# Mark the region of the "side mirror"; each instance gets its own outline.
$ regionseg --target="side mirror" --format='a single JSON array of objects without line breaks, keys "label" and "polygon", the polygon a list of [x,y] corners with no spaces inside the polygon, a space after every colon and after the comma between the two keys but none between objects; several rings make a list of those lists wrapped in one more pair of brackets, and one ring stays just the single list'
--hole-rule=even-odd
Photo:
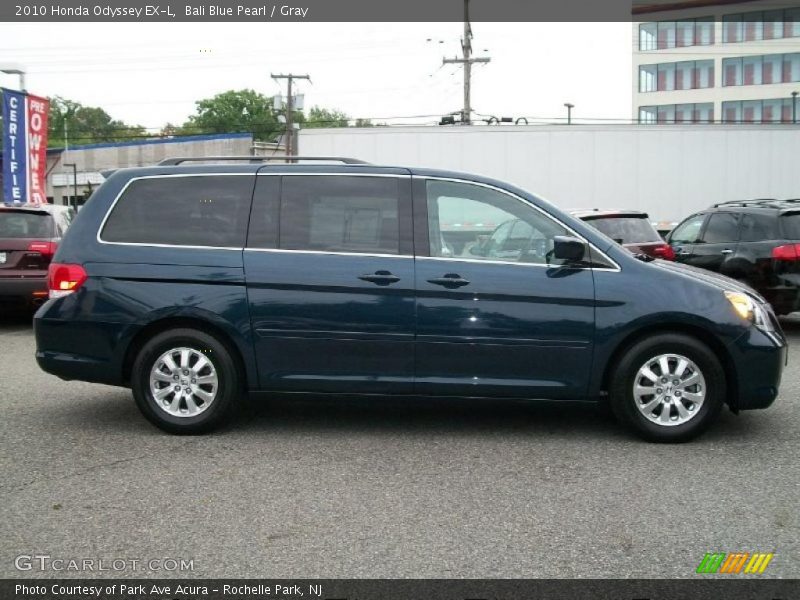
[{"label": "side mirror", "polygon": [[586,253],[586,244],[581,240],[577,238],[569,236],[555,236],[554,241],[553,254],[556,259],[564,260],[568,263],[577,263],[583,260]]}]

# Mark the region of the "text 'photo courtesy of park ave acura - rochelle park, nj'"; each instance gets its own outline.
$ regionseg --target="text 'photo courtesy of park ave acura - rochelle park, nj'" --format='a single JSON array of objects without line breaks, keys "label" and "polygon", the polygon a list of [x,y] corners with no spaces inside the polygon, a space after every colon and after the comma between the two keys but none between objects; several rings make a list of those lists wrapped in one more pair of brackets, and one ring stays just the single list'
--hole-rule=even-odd
[{"label": "text 'photo courtesy of park ave acura - rochelle park, nj'", "polygon": [[0,6],[0,558],[0,600],[531,600],[788,600],[800,596],[800,256],[800,0],[569,0],[559,3],[474,0],[407,1],[315,0],[284,4],[252,0],[161,4],[39,0]]}]

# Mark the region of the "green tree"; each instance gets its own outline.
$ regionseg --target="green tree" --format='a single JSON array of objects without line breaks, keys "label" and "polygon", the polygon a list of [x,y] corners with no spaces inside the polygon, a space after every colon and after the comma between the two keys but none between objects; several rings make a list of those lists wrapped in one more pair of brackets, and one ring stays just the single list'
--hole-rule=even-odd
[{"label": "green tree", "polygon": [[189,117],[188,121],[178,129],[177,135],[187,135],[209,133],[224,133],[251,132],[256,140],[271,141],[285,128],[278,120],[273,107],[272,99],[251,89],[242,90],[230,90],[196,102],[196,114]]},{"label": "green tree", "polygon": [[347,127],[350,119],[347,114],[336,109],[327,109],[315,106],[310,109],[309,114],[303,124],[303,128],[326,128]]},{"label": "green tree", "polygon": [[112,119],[110,115],[101,108],[86,106],[74,101],[56,96],[50,99],[50,108],[48,118],[48,133],[49,137],[48,146],[53,147],[64,146],[67,139],[70,145],[82,145],[103,142],[125,141],[147,137],[146,129],[139,125],[129,125],[119,120]]}]

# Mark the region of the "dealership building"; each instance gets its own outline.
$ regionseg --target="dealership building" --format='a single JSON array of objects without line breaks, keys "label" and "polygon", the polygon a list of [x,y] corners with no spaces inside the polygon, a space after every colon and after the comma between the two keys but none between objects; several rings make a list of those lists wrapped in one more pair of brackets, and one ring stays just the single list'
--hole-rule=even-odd
[{"label": "dealership building", "polygon": [[269,152],[283,154],[282,147],[275,144],[254,143],[251,133],[233,133],[160,138],[74,146],[67,148],[52,148],[47,150],[46,191],[48,202],[60,204],[76,203],[79,207],[104,180],[102,172],[106,170],[130,167],[151,166],[168,157],[199,157],[262,154]]}]

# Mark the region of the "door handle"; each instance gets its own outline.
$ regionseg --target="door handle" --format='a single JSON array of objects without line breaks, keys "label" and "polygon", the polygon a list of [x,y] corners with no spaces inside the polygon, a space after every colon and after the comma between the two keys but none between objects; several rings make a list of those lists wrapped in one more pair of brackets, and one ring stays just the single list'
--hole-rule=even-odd
[{"label": "door handle", "polygon": [[691,254],[690,252],[679,247],[679,248],[675,249],[677,250],[676,255],[679,256],[687,256]]},{"label": "door handle", "polygon": [[725,255],[732,254],[733,252],[733,250],[729,249],[723,249],[721,252],[721,254]]},{"label": "door handle", "polygon": [[377,284],[383,286],[392,284],[400,281],[400,278],[392,274],[390,271],[380,270],[372,274],[367,274],[357,277],[361,280]]},{"label": "door handle", "polygon": [[447,288],[456,288],[468,285],[471,281],[462,278],[459,274],[449,273],[439,278],[427,279],[428,282],[436,285],[440,285]]}]

